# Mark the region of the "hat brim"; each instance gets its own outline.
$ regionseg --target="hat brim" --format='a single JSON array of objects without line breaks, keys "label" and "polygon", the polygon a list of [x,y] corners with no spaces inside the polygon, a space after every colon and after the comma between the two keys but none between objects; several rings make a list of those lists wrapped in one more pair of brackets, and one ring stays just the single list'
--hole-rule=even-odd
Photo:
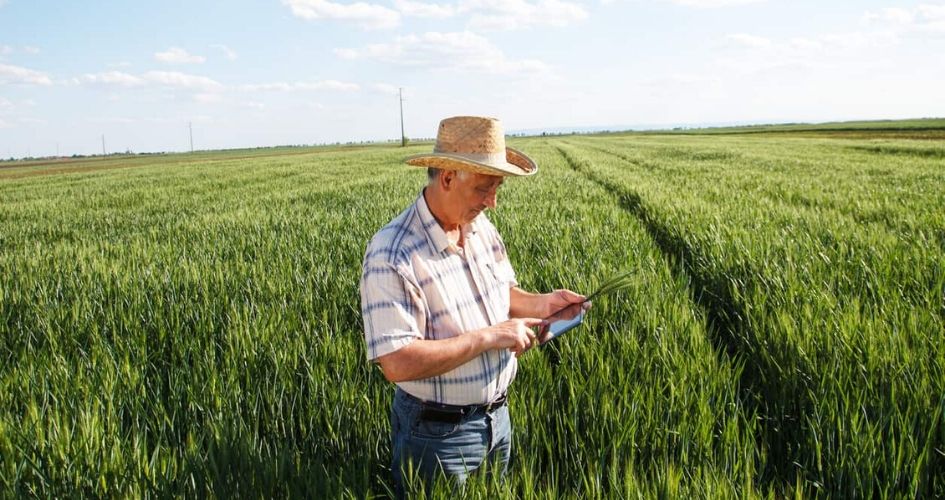
[{"label": "hat brim", "polygon": [[405,160],[408,165],[423,167],[430,167],[448,170],[465,170],[487,175],[502,176],[527,176],[535,174],[538,169],[537,164],[525,154],[512,148],[506,147],[506,163],[492,164],[475,161],[459,154],[441,153],[435,153],[412,155]]}]

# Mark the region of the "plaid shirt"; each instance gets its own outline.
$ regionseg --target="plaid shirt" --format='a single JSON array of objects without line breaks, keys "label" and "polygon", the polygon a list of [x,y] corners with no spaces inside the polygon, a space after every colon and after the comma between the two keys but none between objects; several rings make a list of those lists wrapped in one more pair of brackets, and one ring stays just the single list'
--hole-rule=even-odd
[{"label": "plaid shirt", "polygon": [[[397,350],[417,339],[437,340],[450,338],[507,320],[510,306],[510,289],[517,284],[503,241],[490,221],[482,213],[463,228],[464,249],[449,244],[445,231],[432,216],[422,192],[415,202],[374,235],[366,250],[360,287],[362,310],[368,359],[372,360]],[[422,400],[458,405],[487,403],[494,400],[506,390],[515,376],[517,365],[516,357],[507,349],[486,351],[462,365],[439,376],[397,383],[403,390]]]}]

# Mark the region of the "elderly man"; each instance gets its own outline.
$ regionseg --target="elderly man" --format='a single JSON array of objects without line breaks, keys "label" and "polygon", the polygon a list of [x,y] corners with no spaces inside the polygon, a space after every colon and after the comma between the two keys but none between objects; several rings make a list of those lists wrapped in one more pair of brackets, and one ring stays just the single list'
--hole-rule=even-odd
[{"label": "elderly man", "polygon": [[483,211],[496,206],[498,189],[507,176],[528,176],[537,172],[537,164],[520,152],[506,147],[501,125],[495,118],[455,117],[441,121],[434,153],[411,156],[406,163],[428,168],[428,182],[414,203],[374,235],[366,251],[360,288],[368,359],[378,362],[386,378],[397,385],[391,415],[392,439],[392,468],[396,490],[403,494],[403,474],[410,463],[427,481],[440,471],[463,484],[468,474],[489,463],[505,473],[510,455],[512,429],[506,404],[507,390],[516,374],[517,358],[536,342],[534,328],[546,317],[567,306],[582,303],[586,298],[567,289],[538,295],[519,289],[502,239]]}]

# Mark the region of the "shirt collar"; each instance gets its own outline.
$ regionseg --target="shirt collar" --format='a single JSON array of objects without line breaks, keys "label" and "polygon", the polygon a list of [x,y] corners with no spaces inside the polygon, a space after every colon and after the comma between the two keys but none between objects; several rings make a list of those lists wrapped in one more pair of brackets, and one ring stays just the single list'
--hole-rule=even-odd
[{"label": "shirt collar", "polygon": [[[422,226],[426,233],[430,242],[439,253],[449,248],[449,242],[445,232],[432,214],[426,201],[422,189],[416,202],[418,212]],[[465,236],[475,234],[477,230],[477,226],[476,221],[484,214],[479,214],[472,222],[462,227],[461,230]]]}]

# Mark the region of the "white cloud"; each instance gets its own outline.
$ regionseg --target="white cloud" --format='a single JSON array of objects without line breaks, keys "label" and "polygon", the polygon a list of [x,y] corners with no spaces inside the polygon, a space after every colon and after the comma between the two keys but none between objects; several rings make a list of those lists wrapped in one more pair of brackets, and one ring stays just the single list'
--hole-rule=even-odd
[{"label": "white cloud", "polygon": [[78,79],[79,83],[110,85],[126,87],[159,86],[174,88],[190,89],[203,92],[213,92],[223,90],[225,86],[207,77],[176,72],[152,71],[139,75],[134,75],[117,71],[109,71],[95,74],[86,74]]},{"label": "white cloud", "polygon": [[[12,128],[12,124],[11,124],[0,118],[0,128]],[[0,5],[2,5],[2,2],[0,2]]]},{"label": "white cloud", "polygon": [[[20,52],[32,55],[38,54],[42,51],[40,48],[33,46],[20,46],[19,53]],[[0,45],[0,56],[5,56],[13,54],[18,51],[15,47],[7,45]]]},{"label": "white cloud", "polygon": [[579,4],[557,0],[540,0],[534,3],[523,0],[468,0],[467,7],[471,10],[480,10],[484,12],[475,14],[470,21],[469,27],[478,30],[508,30],[523,29],[538,26],[548,26],[563,27],[588,18],[588,12]]},{"label": "white cloud", "polygon": [[335,55],[343,59],[347,59],[352,60],[357,59],[362,56],[362,50],[355,49],[349,48],[337,48],[332,51],[336,54]]},{"label": "white cloud", "polygon": [[885,8],[874,11],[868,11],[862,17],[862,22],[867,26],[903,34],[921,34],[940,35],[945,34],[945,4],[921,4],[912,9],[898,8]]},{"label": "white cloud", "polygon": [[822,45],[828,48],[853,49],[861,49],[876,45],[878,40],[877,36],[860,32],[853,32],[849,33],[840,33],[824,35],[818,38]]},{"label": "white cloud", "polygon": [[795,50],[804,51],[820,50],[823,46],[822,42],[813,39],[802,37],[794,37],[789,42],[789,47]]},{"label": "white cloud", "polygon": [[941,21],[945,20],[945,4],[938,5],[922,4],[917,7],[917,11],[922,18],[928,21]]},{"label": "white cloud", "polygon": [[748,34],[739,33],[737,34],[730,34],[726,36],[726,40],[735,45],[750,48],[767,48],[771,46],[772,42],[766,38]]},{"label": "white cloud", "polygon": [[208,104],[213,104],[221,102],[223,99],[222,95],[218,93],[198,93],[193,96],[193,100],[199,103]]},{"label": "white cloud", "polygon": [[399,87],[390,84],[384,83],[376,83],[371,85],[371,89],[376,92],[384,94],[393,95],[398,95],[400,91]]},{"label": "white cloud", "polygon": [[1,97],[0,98],[0,109],[12,109],[14,105],[13,106],[13,102],[5,98]]},{"label": "white cloud", "polygon": [[332,80],[324,80],[315,82],[281,82],[254,84],[249,84],[238,86],[239,90],[254,92],[255,91],[270,91],[281,92],[304,91],[320,91],[324,90],[337,91],[356,91],[360,90],[360,86],[356,84]]},{"label": "white cloud", "polygon": [[238,57],[237,53],[224,44],[212,44],[211,47],[218,49],[222,51],[226,59],[232,61],[237,59]]},{"label": "white cloud", "polygon": [[276,82],[228,86],[208,77],[177,72],[151,71],[138,75],[117,71],[109,71],[93,74],[86,74],[63,83],[74,84],[87,84],[126,87],[160,87],[194,90],[193,100],[203,103],[214,103],[223,100],[220,92],[231,90],[250,92],[266,92],[327,91],[353,92],[361,90],[359,84],[334,80],[325,80],[310,82]]},{"label": "white cloud", "polygon": [[0,85],[5,84],[20,84],[43,85],[52,85],[51,79],[44,73],[34,70],[22,67],[10,65],[0,64]]},{"label": "white cloud", "polygon": [[454,4],[431,3],[413,0],[394,0],[395,7],[406,17],[436,18],[445,18],[463,16],[469,19],[467,28],[475,30],[510,30],[523,29],[538,26],[566,26],[588,18],[588,13],[580,3],[559,0],[461,0]]},{"label": "white cloud", "polygon": [[144,79],[130,74],[117,71],[109,71],[95,74],[84,74],[80,80],[84,83],[112,85],[125,86],[129,87],[134,86],[140,86],[146,83]]},{"label": "white cloud", "polygon": [[709,76],[697,74],[678,73],[669,75],[662,77],[653,78],[640,82],[644,85],[662,89],[671,86],[677,87],[682,86],[691,86],[717,85],[722,83],[721,77],[713,76]]},{"label": "white cloud", "polygon": [[454,3],[439,3],[414,0],[392,0],[396,10],[377,4],[359,2],[344,4],[323,0],[283,0],[283,4],[288,5],[295,16],[310,20],[324,19],[353,23],[368,29],[394,28],[399,25],[402,17],[409,17],[442,19],[463,16],[468,19],[467,28],[481,30],[503,30],[522,29],[537,26],[566,26],[589,17],[586,9],[579,3],[562,0],[460,0]]},{"label": "white cloud", "polygon": [[366,29],[387,29],[397,27],[400,22],[400,15],[397,11],[380,5],[361,2],[347,4],[337,3],[326,0],[283,0],[283,4],[288,6],[296,17],[308,20],[319,20],[323,19],[350,22]]},{"label": "white cloud", "polygon": [[137,122],[137,120],[131,118],[125,117],[92,117],[87,120],[92,123],[115,124],[133,124]]},{"label": "white cloud", "polygon": [[392,43],[369,45],[361,49],[335,49],[336,55],[346,59],[368,59],[403,66],[433,69],[448,69],[483,73],[504,74],[547,72],[551,69],[544,63],[536,60],[511,60],[497,47],[480,35],[468,31],[446,33],[430,32],[419,35],[414,34],[397,37]]},{"label": "white cloud", "polygon": [[889,46],[899,43],[899,34],[892,30],[881,30],[877,31],[859,31],[839,33],[830,33],[809,37],[794,37],[787,40],[774,40],[754,35],[743,33],[725,35],[724,45],[730,47],[737,47],[764,50],[768,57],[776,58],[814,56],[824,56],[841,52],[854,52],[862,50]]},{"label": "white cloud", "polygon": [[717,8],[742,5],[765,2],[767,0],[669,0],[675,4],[689,7],[700,8]]},{"label": "white cloud", "polygon": [[216,91],[223,90],[223,85],[216,81],[207,77],[176,72],[154,71],[150,71],[141,76],[148,82],[172,88],[177,88],[190,89],[204,91]]},{"label": "white cloud", "polygon": [[171,64],[197,64],[205,62],[206,58],[198,55],[192,55],[182,48],[176,47],[170,47],[167,51],[154,53],[154,58],[159,61]]},{"label": "white cloud", "polygon": [[188,114],[183,116],[158,116],[150,115],[136,119],[127,119],[131,121],[155,124],[172,124],[178,126],[185,126],[188,122],[193,124],[202,123],[209,123],[215,121],[210,115],[192,115]]},{"label": "white cloud", "polygon": [[900,8],[885,8],[878,11],[871,11],[864,14],[863,19],[866,23],[881,22],[886,22],[898,24],[909,24],[913,22],[915,17],[911,11]]},{"label": "white cloud", "polygon": [[394,4],[397,10],[405,16],[427,18],[445,18],[452,17],[458,14],[461,10],[455,5],[448,5],[422,2],[410,0],[394,0]]}]

